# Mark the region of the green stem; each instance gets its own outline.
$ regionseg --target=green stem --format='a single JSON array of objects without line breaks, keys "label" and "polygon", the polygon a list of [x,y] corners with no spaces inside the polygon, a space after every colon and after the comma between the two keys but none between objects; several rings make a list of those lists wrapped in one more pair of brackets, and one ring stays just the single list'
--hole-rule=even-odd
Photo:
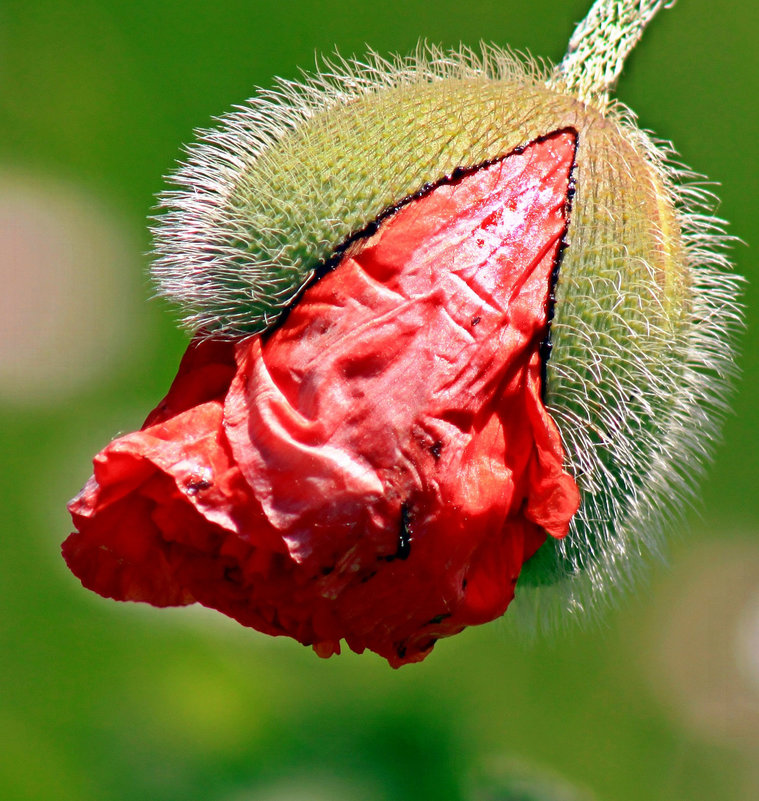
[{"label": "green stem", "polygon": [[646,27],[660,9],[672,7],[677,0],[596,0],[585,19],[579,23],[569,43],[566,55],[555,71],[550,82],[577,96],[582,100],[604,109],[623,68],[625,60],[640,39]]}]

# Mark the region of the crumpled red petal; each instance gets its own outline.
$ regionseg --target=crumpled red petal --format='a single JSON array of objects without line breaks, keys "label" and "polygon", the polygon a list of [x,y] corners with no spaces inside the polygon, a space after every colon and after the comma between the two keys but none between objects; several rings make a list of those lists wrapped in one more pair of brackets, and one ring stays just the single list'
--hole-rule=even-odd
[{"label": "crumpled red petal", "polygon": [[564,470],[559,433],[542,403],[540,344],[545,335],[548,294],[564,230],[575,137],[561,131],[491,165],[439,186],[388,216],[373,236],[354,242],[336,268],[307,290],[285,322],[271,334],[234,343],[198,341],[190,346],[169,394],[140,431],[115,440],[95,458],[95,475],[70,507],[77,531],[64,542],[64,558],[86,586],[105,596],[164,606],[200,602],[264,632],[290,635],[325,656],[338,651],[343,638],[354,651],[374,650],[395,666],[423,659],[438,639],[502,615],[512,598],[521,567],[549,535],[563,537],[580,502],[576,484]]}]

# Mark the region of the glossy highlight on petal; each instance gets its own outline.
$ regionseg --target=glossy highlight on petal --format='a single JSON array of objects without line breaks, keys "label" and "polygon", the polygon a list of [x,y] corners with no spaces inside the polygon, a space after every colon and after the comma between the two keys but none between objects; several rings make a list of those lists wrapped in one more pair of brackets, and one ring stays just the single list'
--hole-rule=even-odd
[{"label": "glossy highlight on petal", "polygon": [[559,432],[542,403],[541,344],[546,341],[549,298],[567,228],[577,134],[567,129],[551,134],[493,163],[446,180],[385,216],[376,231],[353,241],[334,268],[309,287],[281,325],[269,334],[231,342],[199,339],[191,344],[168,396],[148,418],[142,431],[117,439],[95,458],[95,475],[70,507],[77,529],[63,545],[66,562],[87,587],[107,597],[165,606],[200,602],[263,632],[291,636],[325,656],[339,652],[342,639],[355,651],[374,650],[395,666],[423,659],[438,639],[501,615],[511,601],[521,568],[548,536],[564,537],[580,502],[576,484],[565,468]]}]

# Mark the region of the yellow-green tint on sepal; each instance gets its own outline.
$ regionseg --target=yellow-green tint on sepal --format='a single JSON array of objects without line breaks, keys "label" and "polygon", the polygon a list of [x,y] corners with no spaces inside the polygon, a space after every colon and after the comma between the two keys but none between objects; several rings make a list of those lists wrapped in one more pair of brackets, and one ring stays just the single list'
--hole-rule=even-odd
[{"label": "yellow-green tint on sepal", "polygon": [[[497,80],[481,75],[468,75],[466,65],[457,65],[461,76],[431,79],[429,74],[395,76],[396,86],[374,89],[342,101],[328,97],[323,108],[302,113],[305,119],[262,139],[261,132],[251,133],[259,112],[229,116],[229,131],[217,137],[211,150],[198,149],[197,165],[177,177],[197,184],[226,146],[230,151],[219,165],[214,190],[203,197],[207,182],[201,186],[201,203],[194,192],[190,212],[181,202],[156,233],[162,257],[153,269],[161,292],[179,303],[189,326],[227,337],[266,330],[341,243],[400,201],[461,167],[471,167],[504,155],[556,129],[570,127],[579,131],[580,163],[600,139],[605,147],[620,147],[607,132],[618,130],[617,125],[572,97],[552,90],[514,61],[500,67],[509,76]],[[615,213],[607,205],[599,214]],[[609,184],[608,190],[615,193],[619,185]]]}]

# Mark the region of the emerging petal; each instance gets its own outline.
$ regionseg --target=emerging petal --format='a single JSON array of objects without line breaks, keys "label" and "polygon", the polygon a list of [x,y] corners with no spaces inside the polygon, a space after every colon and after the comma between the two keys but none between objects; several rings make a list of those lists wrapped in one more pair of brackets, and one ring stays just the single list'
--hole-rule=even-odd
[{"label": "emerging petal", "polygon": [[64,544],[64,557],[86,586],[106,596],[163,605],[202,602],[260,630],[292,636],[326,656],[337,651],[343,638],[353,650],[373,649],[395,666],[423,659],[437,639],[502,615],[511,600],[521,567],[549,535],[563,537],[580,502],[576,484],[564,470],[560,435],[542,403],[541,344],[546,336],[549,299],[564,235],[576,135],[564,130],[493,163],[443,183],[384,217],[374,235],[354,241],[335,268],[309,288],[278,330],[235,343],[202,342],[191,345],[169,394],[139,432],[118,439],[96,457],[94,477],[70,507],[78,530]]}]

